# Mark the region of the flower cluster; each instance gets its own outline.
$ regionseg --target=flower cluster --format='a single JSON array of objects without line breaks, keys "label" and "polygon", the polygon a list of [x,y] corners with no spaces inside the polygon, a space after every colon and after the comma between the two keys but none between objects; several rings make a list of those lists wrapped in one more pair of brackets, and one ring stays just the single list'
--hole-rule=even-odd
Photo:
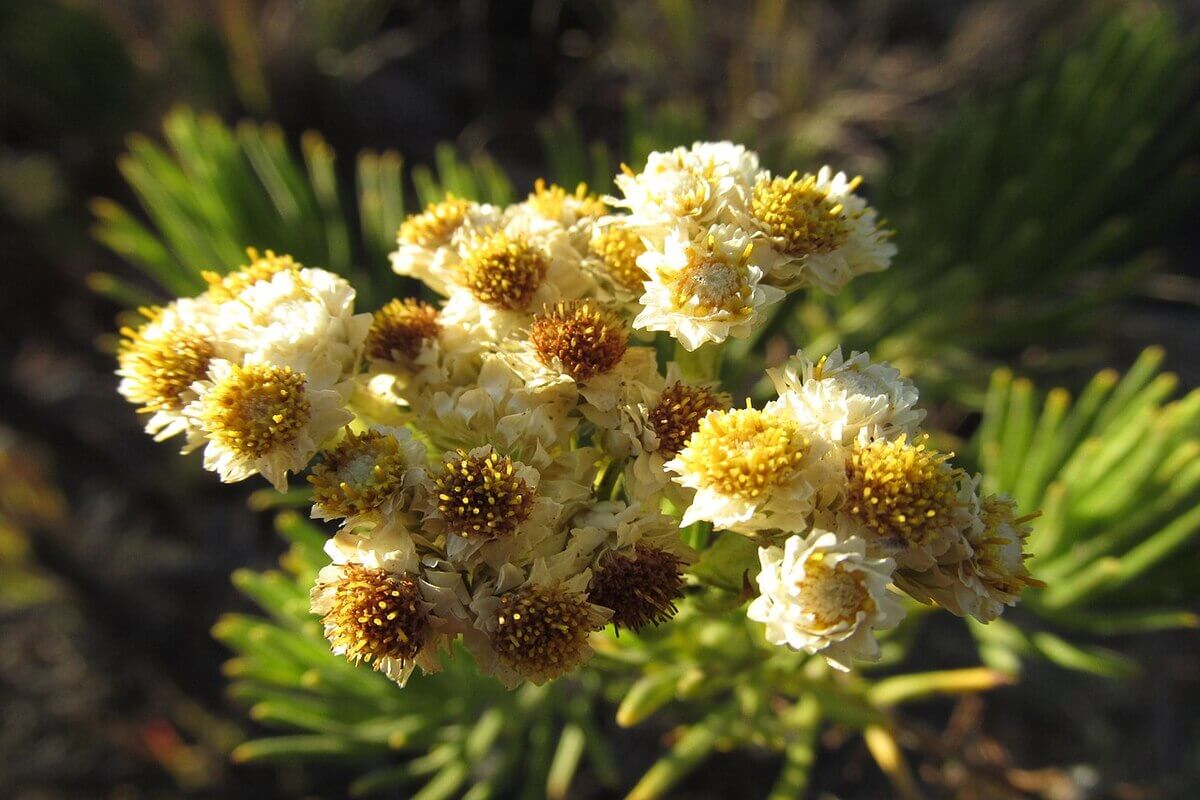
[{"label": "flower cluster", "polygon": [[[779,395],[762,408],[734,406],[713,375],[698,375],[684,353],[754,333],[797,288],[834,292],[857,275],[887,268],[895,249],[853,181],[830,171],[782,177],[759,168],[755,153],[728,143],[702,143],[651,156],[643,172],[617,175],[618,198],[539,183],[524,201],[501,208],[449,195],[402,222],[391,259],[395,273],[421,280],[438,300],[394,299],[372,314],[354,312],[355,290],[343,278],[268,251],[227,276],[210,275],[204,294],[145,311],[145,324],[122,332],[119,391],[150,416],[146,430],[158,439],[182,435],[184,452],[204,446],[204,465],[229,483],[259,473],[283,492],[290,476],[307,472],[313,517],[337,525],[311,597],[334,652],[376,668],[403,685],[415,668],[437,671],[443,654],[461,643],[483,669],[510,686],[569,674],[590,656],[590,636],[606,626],[633,631],[670,620],[687,589],[698,554],[683,542],[679,528],[696,525],[755,537],[764,546],[750,618],[765,623],[768,641],[823,655],[838,667],[876,654],[875,631],[893,626],[903,614],[899,592],[988,621],[1033,581],[1022,564],[1027,522],[1006,498],[979,498],[975,480],[932,447],[921,432],[916,390],[897,371],[862,354],[797,357],[769,374]],[[689,364],[663,363],[655,332],[666,332]]]}]

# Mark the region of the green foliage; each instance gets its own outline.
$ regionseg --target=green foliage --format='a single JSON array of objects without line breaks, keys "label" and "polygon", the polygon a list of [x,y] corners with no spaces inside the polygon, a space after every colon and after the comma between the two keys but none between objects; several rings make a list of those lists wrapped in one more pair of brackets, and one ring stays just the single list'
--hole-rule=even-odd
[{"label": "green foliage", "polygon": [[[1073,403],[1065,389],[1052,389],[1039,404],[1032,382],[1000,369],[994,373],[987,396],[983,423],[974,443],[985,476],[984,489],[1013,496],[1024,509],[1043,509],[1030,540],[1030,569],[1048,587],[1026,592],[1023,607],[1045,625],[1095,635],[1104,635],[1198,625],[1195,613],[1168,607],[1194,597],[1200,565],[1200,552],[1195,545],[1200,526],[1200,389],[1172,401],[1178,379],[1161,371],[1162,349],[1149,347],[1122,378],[1109,369],[1096,374]],[[1103,654],[1078,650],[1048,631],[1027,634],[1006,623],[975,627],[989,663],[1011,666],[1015,655],[1034,652],[1068,666],[1109,673],[1127,671]]]},{"label": "green foliage", "polygon": [[[301,159],[297,159],[277,125],[243,122],[233,130],[214,116],[180,108],[170,113],[164,121],[165,149],[142,136],[130,137],[130,151],[120,161],[120,169],[142,204],[150,226],[111,200],[95,200],[93,210],[98,219],[94,233],[101,241],[146,274],[161,290],[176,296],[194,294],[204,288],[201,271],[225,272],[246,263],[245,247],[288,253],[304,264],[328,268],[351,279],[368,309],[382,303],[390,294],[387,287],[397,280],[391,275],[387,259],[398,225],[406,215],[402,160],[398,154],[363,152],[356,160],[356,189],[352,202],[341,188],[333,151],[319,135],[310,131],[300,139]],[[506,202],[512,195],[511,185],[488,158],[467,166],[448,146],[438,149],[438,169],[416,168],[411,175],[422,203],[450,192],[489,201]],[[101,276],[92,283],[123,302],[141,291],[111,276]]]},{"label": "green foliage", "polygon": [[234,585],[257,603],[268,618],[230,614],[214,625],[214,635],[237,654],[226,666],[233,696],[250,705],[250,715],[264,725],[288,730],[287,734],[248,741],[233,751],[235,760],[274,762],[329,758],[347,759],[365,770],[350,786],[351,795],[362,796],[406,785],[416,798],[565,797],[577,770],[587,762],[596,780],[609,785],[615,778],[613,759],[592,715],[592,699],[598,691],[598,676],[592,673],[544,687],[527,686],[511,693],[493,679],[479,679],[470,657],[444,657],[442,674],[417,677],[402,691],[382,675],[333,655],[309,606],[308,593],[319,569],[329,561],[322,550],[327,534],[292,512],[278,516],[277,530],[292,544],[283,561],[286,572],[237,571]]},{"label": "green foliage", "polygon": [[1068,49],[1052,38],[1031,73],[1008,91],[994,91],[954,112],[932,136],[912,140],[898,154],[889,173],[867,187],[878,192],[877,204],[897,232],[898,256],[890,271],[858,279],[838,296],[811,295],[779,323],[792,340],[821,353],[837,346],[867,350],[919,379],[925,389],[977,403],[987,376],[985,357],[1011,357],[1030,345],[1046,346],[1093,320],[1097,311],[1137,287],[1154,264],[1144,253],[1157,242],[1164,228],[1195,206],[1200,168],[1192,154],[1200,140],[1200,63],[1195,40],[1181,41],[1167,15],[1149,12],[1116,16],[1103,22],[1081,45]]}]

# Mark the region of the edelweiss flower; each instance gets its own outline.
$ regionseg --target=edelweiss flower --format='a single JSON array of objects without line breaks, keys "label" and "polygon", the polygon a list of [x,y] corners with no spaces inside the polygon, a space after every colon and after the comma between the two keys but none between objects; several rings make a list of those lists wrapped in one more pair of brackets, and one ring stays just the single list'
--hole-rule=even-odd
[{"label": "edelweiss flower", "polygon": [[901,433],[913,438],[926,413],[916,407],[918,390],[894,368],[884,363],[872,364],[868,353],[853,352],[845,361],[839,348],[814,363],[802,352],[793,357],[781,368],[766,370],[783,402],[801,423],[815,428],[832,442],[848,445],[865,431],[868,438],[894,438]]},{"label": "edelweiss flower", "polygon": [[628,506],[618,502],[596,503],[591,510],[579,516],[568,540],[567,551],[579,555],[592,565],[592,577],[588,587],[590,602],[614,611],[610,622],[618,629],[638,630],[649,624],[658,624],[672,618],[676,612],[675,602],[683,595],[683,571],[696,560],[696,553],[681,540],[677,520],[636,504]]},{"label": "edelweiss flower", "polygon": [[719,343],[730,337],[743,338],[764,321],[763,309],[783,299],[785,292],[761,283],[763,273],[756,248],[747,233],[733,226],[719,225],[708,229],[694,241],[684,226],[676,226],[666,238],[661,250],[651,249],[638,258],[638,264],[649,276],[641,302],[644,307],[633,323],[635,328],[651,331],[667,331],[691,352],[707,342]]},{"label": "edelweiss flower", "polygon": [[204,458],[204,468],[218,472],[223,482],[237,482],[260,472],[279,491],[287,491],[287,472],[300,472],[306,467],[321,443],[354,417],[344,408],[345,400],[340,388],[311,381],[307,375],[286,366],[252,363],[242,366],[220,359],[211,361],[207,378],[193,384],[193,390],[199,398],[187,406],[184,412],[208,440]]},{"label": "edelweiss flower", "polygon": [[773,254],[767,276],[769,282],[788,291],[807,286],[815,286],[827,292],[836,293],[851,279],[862,274],[886,269],[897,250],[890,240],[891,232],[878,227],[875,210],[854,192],[862,178],[847,179],[844,173],[833,173],[829,167],[822,167],[817,175],[773,177],[767,171],[760,175],[750,195],[749,212],[753,224],[769,244]]},{"label": "edelweiss flower", "polygon": [[709,412],[676,458],[665,464],[665,469],[676,474],[675,482],[696,492],[680,523],[683,527],[705,519],[717,528],[748,532],[772,528],[803,529],[819,488],[827,479],[828,469],[821,459],[829,446],[814,433],[803,428],[780,407],[769,407],[763,410],[749,408]]},{"label": "edelweiss flower", "polygon": [[573,671],[591,656],[592,650],[588,643],[590,633],[603,627],[611,612],[589,602],[586,589],[591,576],[588,570],[566,577],[540,561],[535,563],[528,577],[520,570],[510,566],[499,571],[496,579],[477,588],[471,606],[480,636],[464,639],[483,669],[494,673],[503,684],[512,688],[525,680],[538,685]]},{"label": "edelweiss flower", "polygon": [[183,432],[187,438],[183,450],[188,452],[203,443],[203,436],[183,412],[186,406],[197,398],[192,385],[207,375],[210,362],[228,349],[220,345],[211,329],[212,307],[206,301],[181,298],[162,308],[141,309],[147,321],[136,329],[122,328],[118,355],[120,383],[117,390],[129,401],[140,406],[139,412],[151,415],[144,429],[159,442]]},{"label": "edelweiss flower", "polygon": [[[322,616],[325,636],[331,644],[334,654],[343,655],[353,663],[366,662],[403,687],[418,664],[426,673],[439,671],[438,642],[445,639],[437,630],[433,604],[423,596],[421,568],[411,539],[401,533],[365,538],[342,533],[329,540],[325,548],[333,562],[321,570],[311,594],[311,612]],[[425,591],[436,593],[436,588],[425,584]]]},{"label": "edelweiss flower", "polygon": [[651,153],[643,172],[635,173],[624,165],[614,181],[625,197],[607,199],[610,204],[629,209],[631,223],[648,228],[682,222],[691,225],[709,225],[718,221],[733,221],[744,209],[747,193],[758,170],[757,154],[731,142],[695,143],[690,149],[679,147],[671,151]]},{"label": "edelweiss flower", "polygon": [[1032,577],[1025,565],[1024,543],[1031,531],[1028,522],[1037,514],[1017,517],[1015,502],[1006,497],[993,495],[983,499],[980,505],[981,526],[971,530],[966,537],[971,549],[969,557],[945,564],[941,563],[923,572],[904,570],[896,574],[897,585],[922,602],[934,602],[958,616],[971,616],[987,623],[1001,615],[1005,606],[1015,606],[1025,586],[1043,586],[1042,582]]},{"label": "edelweiss flower", "polygon": [[409,430],[379,426],[360,434],[351,431],[333,448],[324,452],[322,461],[315,465],[308,479],[313,491],[312,518],[326,520],[344,519],[347,530],[362,522],[373,522],[380,526],[396,520],[415,489],[425,479],[426,449],[421,442],[414,440]]},{"label": "edelweiss flower", "polygon": [[949,462],[949,456],[928,447],[925,437],[912,441],[903,435],[894,440],[855,441],[849,448],[845,462],[846,480],[845,501],[839,513],[846,531],[865,536],[873,552],[893,556],[900,567],[923,572],[938,563],[956,562],[971,554],[967,536],[980,528],[976,481]]},{"label": "edelweiss flower", "polygon": [[311,371],[315,363],[335,363],[344,375],[353,372],[372,321],[371,314],[354,314],[355,290],[342,278],[324,269],[282,269],[267,279],[255,281],[217,307],[215,326],[218,337],[253,361],[280,364],[305,364],[306,371]]},{"label": "edelweiss flower", "polygon": [[454,275],[460,260],[460,254],[455,242],[464,231],[481,230],[500,224],[502,211],[494,206],[480,204],[447,194],[443,201],[430,203],[421,213],[410,215],[400,226],[397,233],[397,249],[389,256],[395,273],[419,279],[439,294],[448,295],[454,283]]},{"label": "edelweiss flower", "polygon": [[747,608],[747,618],[764,623],[768,642],[815,654],[819,653],[836,669],[847,671],[854,660],[877,660],[879,653],[874,631],[894,627],[904,616],[903,609],[887,588],[894,565],[890,559],[867,558],[867,544],[859,538],[840,539],[832,532],[815,529],[807,538],[797,535],[787,538],[783,549],[774,546],[759,549],[761,570],[756,580],[761,594]]}]

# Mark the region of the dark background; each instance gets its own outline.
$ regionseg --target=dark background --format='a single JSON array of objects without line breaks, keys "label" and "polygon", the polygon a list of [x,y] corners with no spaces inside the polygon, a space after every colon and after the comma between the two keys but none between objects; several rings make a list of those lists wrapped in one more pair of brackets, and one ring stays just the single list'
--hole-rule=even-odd
[{"label": "dark background", "polygon": [[[747,3],[708,3],[698,46],[681,58],[663,59],[674,32],[659,3],[528,2],[256,3],[137,2],[0,3],[0,645],[0,796],[19,798],[339,796],[347,776],[335,764],[321,769],[232,767],[224,752],[254,725],[224,696],[220,665],[226,654],[207,631],[220,612],[248,606],[227,580],[234,568],[270,566],[281,549],[265,515],[246,510],[252,486],[221,486],[189,459],[141,434],[139,419],[115,392],[113,330],[119,307],[88,289],[88,276],[101,271],[134,278],[131,269],[91,239],[88,199],[101,195],[137,207],[115,164],[129,132],[156,134],[161,115],[179,103],[214,110],[230,122],[243,117],[278,120],[293,143],[305,129],[320,130],[346,163],[359,148],[397,149],[411,165],[431,162],[437,142],[452,141],[468,154],[487,150],[523,189],[545,166],[538,125],[570,111],[588,136],[623,148],[625,99],[635,96],[652,108],[687,100],[712,120],[714,138],[749,117],[763,135],[808,137],[812,150],[869,173],[887,158],[897,135],[922,135],[965,94],[1019,73],[1040,33],[1054,26],[1070,27],[1076,4],[925,1],[805,3],[798,13],[814,42],[803,87],[790,96],[735,91],[740,82],[754,84],[765,54],[755,52]],[[1177,633],[1118,643],[1150,666],[1145,678],[1124,685],[1033,669],[1024,687],[958,705],[947,740],[1003,749],[1042,784],[1069,774],[1085,786],[1095,774],[1099,797],[1166,797],[1199,775],[1195,715],[1200,655],[1194,637]],[[1123,366],[1147,342],[1164,343],[1184,388],[1200,384],[1200,299],[1194,230],[1181,225],[1163,237],[1168,270],[1115,314],[1104,361]],[[864,753],[849,747],[822,761],[815,784],[851,798],[885,793]],[[734,796],[764,780],[760,764],[745,757],[718,763],[690,785],[716,796]],[[931,664],[951,663],[970,647],[958,629],[933,629],[921,649]],[[1074,705],[1089,712],[1090,735],[1080,740],[1061,716]],[[1196,3],[1174,4],[1182,27],[1195,26]],[[948,705],[929,712],[931,736],[946,723]]]}]

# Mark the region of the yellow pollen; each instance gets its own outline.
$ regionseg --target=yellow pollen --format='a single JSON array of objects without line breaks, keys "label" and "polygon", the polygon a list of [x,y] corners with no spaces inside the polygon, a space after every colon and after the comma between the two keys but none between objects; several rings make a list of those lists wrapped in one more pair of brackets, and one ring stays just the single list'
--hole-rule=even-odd
[{"label": "yellow pollen", "polygon": [[845,509],[853,518],[880,537],[919,546],[927,544],[949,523],[957,507],[957,485],[962,472],[949,463],[950,455],[928,448],[924,436],[910,443],[902,436],[894,441],[880,439],[865,445],[855,443],[851,448],[846,465],[848,492]]},{"label": "yellow pollen", "polygon": [[142,405],[145,412],[180,411],[185,402],[181,398],[194,382],[201,380],[206,376],[214,351],[212,343],[196,332],[183,329],[169,331],[159,338],[149,339],[143,338],[146,329],[160,313],[154,309],[142,309],[151,321],[137,330],[124,327],[118,354],[119,364],[130,385],[129,400]]},{"label": "yellow pollen", "polygon": [[736,261],[729,261],[717,252],[715,239],[711,235],[706,242],[690,244],[687,249],[687,264],[678,270],[664,275],[670,294],[673,307],[693,315],[704,316],[720,312],[746,318],[754,311],[751,303],[753,292],[746,263],[752,250],[751,244]]},{"label": "yellow pollen", "polygon": [[368,568],[358,564],[345,564],[343,576],[333,585],[332,607],[323,618],[326,637],[334,647],[342,647],[348,660],[356,664],[364,660],[380,670],[382,660],[388,657],[409,662],[416,657],[425,643],[428,633],[428,616],[422,605],[418,586],[413,577],[407,574],[394,574],[381,569]]},{"label": "yellow pollen", "polygon": [[470,201],[458,198],[448,193],[442,201],[430,203],[421,213],[411,215],[400,225],[397,236],[399,243],[431,248],[443,246],[449,243],[451,237],[463,224],[472,205]]},{"label": "yellow pollen", "polygon": [[768,414],[753,408],[725,411],[715,411],[704,417],[678,457],[686,474],[698,476],[700,485],[724,495],[752,501],[792,479],[811,450],[811,442],[790,419],[774,414]]},{"label": "yellow pollen", "polygon": [[554,366],[556,360],[573,379],[582,382],[611,370],[619,363],[627,348],[627,334],[624,322],[618,313],[593,301],[573,300],[558,303],[535,316],[530,326],[529,340],[539,360],[546,366]]},{"label": "yellow pollen", "polygon": [[289,367],[263,365],[235,366],[231,373],[214,386],[203,399],[202,424],[222,446],[243,458],[261,458],[277,448],[291,444],[310,420],[311,407],[305,391],[306,382],[304,374],[295,372]]},{"label": "yellow pollen", "polygon": [[649,414],[649,422],[659,440],[658,452],[666,458],[674,457],[684,446],[699,426],[702,418],[711,411],[728,408],[727,400],[707,387],[691,386],[677,381],[665,389]]},{"label": "yellow pollen", "polygon": [[597,231],[589,245],[590,251],[602,264],[607,273],[620,285],[632,291],[641,291],[647,278],[646,274],[637,264],[637,259],[646,249],[641,237],[633,229],[620,225],[607,225]]},{"label": "yellow pollen", "polygon": [[782,240],[785,252],[794,257],[834,251],[848,240],[849,232],[843,206],[830,199],[825,192],[817,187],[815,175],[807,175],[798,179],[796,172],[785,178],[761,179],[755,186],[751,196],[751,212],[763,230],[771,236]]},{"label": "yellow pollen", "polygon": [[327,512],[342,517],[348,517],[377,508],[400,492],[408,465],[396,439],[390,435],[377,431],[368,431],[360,435],[348,430],[345,438],[332,449],[325,453],[322,461],[314,466],[307,480],[312,486],[314,502]]},{"label": "yellow pollen", "polygon": [[269,281],[277,274],[287,271],[297,272],[304,267],[293,260],[290,255],[278,255],[268,249],[261,257],[255,248],[247,248],[246,252],[251,263],[225,275],[210,271],[204,271],[200,274],[208,284],[207,296],[218,302],[228,301],[238,296],[243,291],[261,281]]},{"label": "yellow pollen", "polygon": [[797,586],[798,593],[797,602],[802,609],[813,617],[813,624],[818,628],[825,629],[841,624],[852,624],[860,611],[868,616],[875,611],[875,604],[865,584],[861,571],[848,569],[843,562],[832,566],[823,559],[809,557],[804,566],[804,577]]},{"label": "yellow pollen", "polygon": [[365,352],[368,358],[382,360],[413,359],[418,355],[424,342],[436,338],[440,329],[437,310],[431,305],[413,298],[394,299],[375,312],[365,345]]},{"label": "yellow pollen", "polygon": [[473,242],[460,268],[460,281],[480,302],[506,310],[525,310],[541,285],[548,267],[546,258],[521,237],[511,237],[503,233],[494,233]]},{"label": "yellow pollen", "polygon": [[494,451],[474,456],[459,451],[457,460],[445,461],[442,473],[434,479],[439,511],[443,516],[450,531],[465,538],[488,541],[512,535],[532,512],[537,491],[517,475],[513,460]]},{"label": "yellow pollen", "polygon": [[496,630],[492,638],[492,645],[501,662],[535,683],[539,684],[572,671],[583,659],[588,636],[595,625],[594,615],[583,595],[554,586],[528,586],[500,596]]},{"label": "yellow pollen", "polygon": [[586,183],[579,183],[574,192],[570,194],[561,186],[554,184],[547,184],[544,179],[539,178],[535,183],[534,191],[527,197],[527,203],[542,217],[552,220],[562,220],[567,209],[568,200],[573,200],[578,204],[576,209],[569,209],[580,217],[599,217],[607,212],[607,208],[599,196],[590,193]]}]

